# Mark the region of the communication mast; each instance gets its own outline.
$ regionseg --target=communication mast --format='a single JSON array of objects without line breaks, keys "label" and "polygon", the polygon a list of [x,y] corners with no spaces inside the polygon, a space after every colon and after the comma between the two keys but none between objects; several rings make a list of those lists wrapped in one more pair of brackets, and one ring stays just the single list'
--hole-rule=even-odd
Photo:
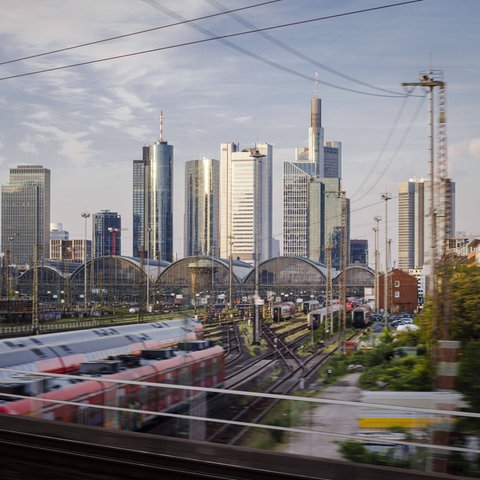
[{"label": "communication mast", "polygon": [[[437,270],[440,259],[445,260],[448,238],[452,234],[451,187],[448,177],[447,139],[446,128],[446,85],[443,80],[443,72],[431,70],[427,72],[421,72],[419,82],[402,83],[406,87],[413,87],[420,86],[428,89],[430,101],[430,158],[429,165],[430,187],[431,254],[431,274],[429,284],[434,312],[435,328],[443,338],[447,339],[448,305],[443,305],[441,313],[438,305],[439,291],[442,287]],[[436,152],[437,162],[435,166],[434,93],[435,88],[439,89],[438,102],[439,115],[438,119]],[[442,298],[448,303],[448,296],[443,292]]]}]

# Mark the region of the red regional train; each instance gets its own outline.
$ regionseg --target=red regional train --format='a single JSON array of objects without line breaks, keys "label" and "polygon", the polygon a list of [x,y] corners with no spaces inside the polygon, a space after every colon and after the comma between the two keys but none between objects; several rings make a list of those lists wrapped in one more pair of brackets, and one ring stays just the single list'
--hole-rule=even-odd
[{"label": "red regional train", "polygon": [[65,332],[27,337],[0,340],[0,379],[9,376],[9,372],[1,369],[13,369],[30,372],[63,373],[72,373],[79,369],[81,363],[122,354],[134,354],[138,355],[141,350],[155,348],[162,348],[175,345],[179,342],[202,339],[203,325],[197,320],[190,318],[176,320],[143,324],[139,324]]},{"label": "red regional train", "polygon": [[[0,394],[0,413],[28,416],[59,421],[103,427],[112,429],[137,430],[158,416],[154,412],[171,412],[200,393],[195,391],[170,388],[154,384],[165,384],[204,387],[222,387],[224,380],[224,349],[218,346],[209,347],[209,342],[198,341],[179,344],[178,350],[168,349],[143,351],[141,357],[126,355],[116,358],[82,364],[78,380],[72,378],[60,380],[32,375],[23,378],[22,391],[27,394],[26,385],[30,387],[30,395],[35,394],[35,390],[44,388],[49,383],[50,390],[45,393],[36,394],[35,398],[25,398],[9,401],[8,398],[18,398],[12,387],[10,395],[6,395],[6,383],[0,384],[4,394]],[[127,382],[152,382],[152,387]],[[127,410],[144,410],[150,413],[131,412]],[[10,378],[14,382],[20,382],[22,378]],[[113,384],[107,380],[121,381]],[[62,381],[69,386],[61,386]],[[159,360],[158,357],[168,357]],[[122,408],[123,410],[108,407]]]}]

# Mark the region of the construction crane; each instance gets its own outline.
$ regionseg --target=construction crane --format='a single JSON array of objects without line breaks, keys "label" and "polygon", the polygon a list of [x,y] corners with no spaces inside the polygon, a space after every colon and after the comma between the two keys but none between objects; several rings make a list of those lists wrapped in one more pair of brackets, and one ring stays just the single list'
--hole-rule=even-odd
[{"label": "construction crane", "polygon": [[117,232],[120,232],[129,229],[124,228],[108,227],[108,231],[112,234],[112,242],[111,255],[114,256],[116,255],[116,240]]}]

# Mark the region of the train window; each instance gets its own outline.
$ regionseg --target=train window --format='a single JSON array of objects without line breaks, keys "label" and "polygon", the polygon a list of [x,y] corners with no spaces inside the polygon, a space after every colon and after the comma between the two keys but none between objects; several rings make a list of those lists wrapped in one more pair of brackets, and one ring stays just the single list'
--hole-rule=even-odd
[{"label": "train window", "polygon": [[17,347],[15,343],[14,345],[14,343],[9,341],[5,341],[4,344],[11,348],[15,348]]},{"label": "train window", "polygon": [[36,355],[43,358],[47,356],[46,355],[42,350],[37,348],[33,348],[31,351]]},{"label": "train window", "polygon": [[66,352],[70,353],[73,351],[66,345],[60,345],[60,348]]},{"label": "train window", "polygon": [[43,345],[43,342],[39,340],[36,338],[32,337],[30,340],[34,343],[38,345]]}]

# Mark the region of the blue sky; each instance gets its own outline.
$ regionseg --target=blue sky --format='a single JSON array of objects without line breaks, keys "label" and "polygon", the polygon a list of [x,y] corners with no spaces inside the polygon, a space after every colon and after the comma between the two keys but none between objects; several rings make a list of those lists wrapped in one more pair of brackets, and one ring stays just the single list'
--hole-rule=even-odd
[{"label": "blue sky", "polygon": [[[480,134],[479,125],[480,97],[480,2],[476,0],[427,0],[349,15],[345,13],[399,3],[379,0],[283,0],[235,13],[183,24],[94,45],[0,65],[0,184],[8,183],[9,168],[21,164],[40,164],[52,170],[52,222],[61,222],[73,238],[83,238],[84,226],[81,211],[117,210],[122,216],[122,253],[131,254],[132,160],[140,158],[143,145],[152,143],[159,135],[159,111],[163,109],[163,136],[175,149],[174,250],[183,256],[184,162],[204,156],[219,158],[220,143],[233,141],[249,147],[256,142],[270,142],[274,148],[274,235],[281,241],[281,175],[283,162],[293,160],[295,147],[307,145],[310,101],[318,73],[325,139],[343,142],[343,186],[352,203],[351,238],[368,238],[373,250],[373,217],[385,215],[381,194],[389,191],[394,198],[389,204],[388,227],[396,259],[396,199],[398,182],[428,175],[428,104],[419,88],[407,99],[401,82],[416,82],[421,71],[442,71],[447,87],[447,110],[450,177],[456,182],[456,229],[468,233],[480,232],[478,209],[480,202]],[[0,62],[11,60],[192,19],[263,2],[252,0],[140,0],[0,1]],[[173,46],[218,36],[328,16],[332,18],[269,30],[268,37],[258,33],[182,46]],[[163,48],[152,53],[15,78],[6,77],[98,59]]]}]

